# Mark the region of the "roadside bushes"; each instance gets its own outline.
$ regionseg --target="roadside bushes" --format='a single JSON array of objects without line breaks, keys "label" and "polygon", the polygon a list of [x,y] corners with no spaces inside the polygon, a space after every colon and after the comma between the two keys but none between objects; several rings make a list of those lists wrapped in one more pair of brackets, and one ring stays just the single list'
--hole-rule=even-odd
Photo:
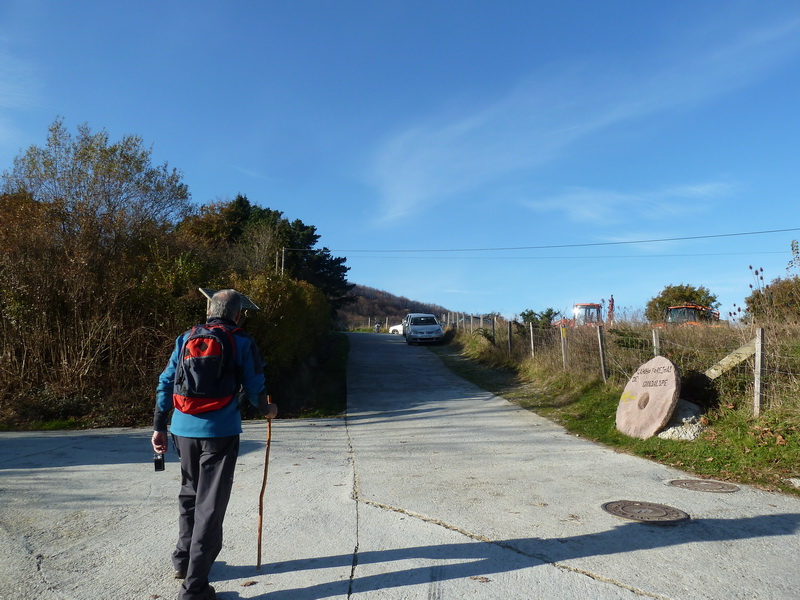
[{"label": "roadside bushes", "polygon": [[[247,323],[264,354],[273,398],[283,400],[284,414],[308,409],[318,398],[315,391],[296,382],[309,379],[300,368],[327,355],[332,318],[329,300],[317,287],[285,275],[266,275],[278,247],[298,247],[292,235],[305,237],[307,263],[313,258],[327,268],[336,263],[331,279],[339,283],[347,269],[326,253],[309,250],[318,238],[313,227],[289,222],[278,212],[254,207],[243,197],[206,211],[192,207],[181,173],[150,162],[151,152],[136,135],[111,143],[105,131],[94,133],[84,124],[73,137],[58,118],[50,127],[46,145],[25,150],[0,180],[0,427],[28,427],[56,421],[74,426],[143,426],[151,421],[155,386],[178,334],[205,318],[206,302],[197,287],[237,288],[264,309]],[[214,220],[215,228],[200,227],[218,212],[225,218]],[[247,221],[258,217],[258,229]]]},{"label": "roadside bushes", "polygon": [[[16,426],[51,421],[63,421],[96,426],[122,426],[145,425],[151,420],[155,383],[168,358],[177,335],[205,318],[206,302],[195,283],[205,267],[189,255],[164,252],[161,246],[141,258],[142,272],[120,288],[101,290],[89,271],[74,275],[76,282],[49,287],[39,293],[41,282],[29,280],[48,276],[45,263],[25,271],[30,277],[21,286],[19,278],[9,278],[7,268],[0,269],[0,293],[2,297],[0,385],[0,421]],[[249,296],[262,310],[249,316],[244,327],[254,336],[264,356],[269,392],[285,414],[299,413],[315,403],[314,382],[304,368],[328,353],[331,312],[325,296],[310,284],[279,276],[256,275],[249,279],[240,275],[219,273],[208,285],[215,288],[232,287]],[[78,280],[84,281],[86,293],[74,293]],[[59,263],[48,266],[58,272]],[[336,374],[344,381],[344,372]]]},{"label": "roadside bushes", "polygon": [[[173,332],[182,329],[189,318],[203,314],[204,303],[186,282],[159,282],[153,277],[154,271],[172,272],[175,279],[190,275],[174,268],[170,256],[149,249],[137,258],[130,253],[98,262],[81,260],[54,252],[30,253],[23,262],[6,253],[0,260],[0,330],[2,334],[0,372],[0,420],[18,425],[31,422],[70,419],[97,425],[132,425],[145,423],[152,411],[152,400],[156,377],[163,367],[174,339]],[[28,246],[22,242],[19,247],[23,253]]]},{"label": "roadside bushes", "polygon": [[260,274],[247,279],[233,277],[230,286],[246,294],[261,310],[248,317],[245,327],[255,339],[266,363],[267,390],[273,401],[279,404],[283,415],[299,415],[321,405],[334,407],[334,413],[342,410],[345,402],[344,391],[345,372],[342,357],[346,358],[347,350],[339,336],[331,331],[331,310],[328,302],[321,291],[307,282],[294,280],[285,276]]}]

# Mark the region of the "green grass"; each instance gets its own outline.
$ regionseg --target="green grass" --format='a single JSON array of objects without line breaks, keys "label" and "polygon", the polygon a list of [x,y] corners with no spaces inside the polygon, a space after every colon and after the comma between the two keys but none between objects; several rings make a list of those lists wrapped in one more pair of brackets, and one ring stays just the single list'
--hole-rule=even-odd
[{"label": "green grass", "polygon": [[612,448],[678,468],[696,476],[757,486],[766,489],[800,495],[800,490],[784,482],[788,478],[800,476],[800,421],[795,413],[775,410],[756,418],[732,405],[723,405],[713,409],[704,416],[705,429],[699,438],[693,441],[663,440],[657,437],[641,440],[626,436],[616,429],[615,418],[622,388],[605,384],[601,380],[590,381],[562,372],[523,372],[510,366],[486,365],[461,353],[455,345],[432,348],[453,371],[478,386],[562,425],[568,431]]}]

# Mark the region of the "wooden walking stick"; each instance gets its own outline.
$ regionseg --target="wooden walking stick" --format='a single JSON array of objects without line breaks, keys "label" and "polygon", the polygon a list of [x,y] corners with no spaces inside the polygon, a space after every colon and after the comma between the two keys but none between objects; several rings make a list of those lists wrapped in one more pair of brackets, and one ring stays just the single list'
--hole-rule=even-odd
[{"label": "wooden walking stick", "polygon": [[[268,418],[267,439],[263,478],[259,499],[258,516],[258,532],[257,541],[258,545],[257,552],[257,562],[256,569],[260,571],[261,563],[262,541],[263,502],[264,494],[267,481],[271,441],[272,418]],[[267,395],[267,403],[271,405],[271,398]]]}]

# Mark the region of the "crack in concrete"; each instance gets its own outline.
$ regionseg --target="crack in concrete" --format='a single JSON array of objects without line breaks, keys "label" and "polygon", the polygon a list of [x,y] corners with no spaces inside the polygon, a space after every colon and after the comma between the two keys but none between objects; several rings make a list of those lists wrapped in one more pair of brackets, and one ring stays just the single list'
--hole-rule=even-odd
[{"label": "crack in concrete", "polygon": [[359,549],[360,537],[359,539],[360,526],[359,511],[360,497],[358,473],[356,465],[355,451],[350,433],[349,423],[346,415],[345,417],[345,428],[348,446],[348,451],[349,459],[352,469],[352,484],[351,497],[355,504],[355,543],[352,560],[347,596],[348,600],[352,597],[356,569],[358,565]]},{"label": "crack in concrete", "polygon": [[[57,595],[56,589],[47,579],[43,570],[43,564],[46,557],[43,553],[37,553],[35,549],[30,535],[26,534],[17,539],[22,547],[27,557],[32,560],[35,568],[35,572],[39,581],[46,590]],[[11,529],[5,522],[0,522],[0,527],[7,538],[14,541],[15,537]]]},{"label": "crack in concrete", "polygon": [[482,535],[471,532],[457,526],[404,509],[370,500],[360,499],[356,496],[356,501],[380,509],[394,512],[438,526],[460,534],[475,541],[491,544],[525,557],[538,560],[545,564],[558,569],[562,571],[586,576],[592,579],[624,589],[640,596],[657,600],[671,600],[667,597],[663,596],[632,587],[622,582],[582,569],[554,561],[544,555],[524,551],[510,544],[494,540]]}]

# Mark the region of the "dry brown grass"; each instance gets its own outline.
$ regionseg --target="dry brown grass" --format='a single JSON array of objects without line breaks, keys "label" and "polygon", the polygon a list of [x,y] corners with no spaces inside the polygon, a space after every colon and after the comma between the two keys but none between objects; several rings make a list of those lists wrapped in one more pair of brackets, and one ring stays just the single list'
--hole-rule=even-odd
[{"label": "dry brown grass", "polygon": [[[752,410],[754,383],[754,357],[750,358],[711,382],[702,374],[717,362],[755,337],[756,326],[739,324],[714,327],[670,327],[654,329],[650,324],[634,321],[617,322],[614,326],[603,328],[607,380],[610,384],[624,386],[639,366],[653,357],[658,343],[658,353],[676,364],[687,395],[699,403],[708,406],[722,403],[745,410]],[[509,353],[507,321],[496,323],[493,339],[491,328],[458,332],[457,340],[466,355],[486,365],[514,371],[526,379],[541,377],[543,373],[564,372],[587,381],[601,379],[600,346],[597,329],[590,327],[566,329],[566,367],[560,329],[556,328],[530,331],[519,324],[512,324],[511,349]],[[777,409],[800,412],[800,325],[783,321],[765,321],[758,326],[765,328],[764,373],[765,399],[761,409]]]}]

